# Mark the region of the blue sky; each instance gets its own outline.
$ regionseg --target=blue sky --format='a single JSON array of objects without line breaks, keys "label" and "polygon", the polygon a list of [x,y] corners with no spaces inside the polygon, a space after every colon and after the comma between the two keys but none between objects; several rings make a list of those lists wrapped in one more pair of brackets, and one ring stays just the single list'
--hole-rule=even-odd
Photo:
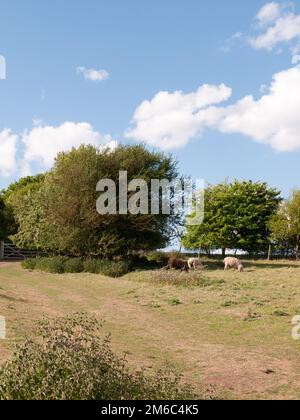
[{"label": "blue sky", "polygon": [[[6,60],[6,79],[0,81],[0,189],[21,176],[48,168],[51,164],[54,151],[77,145],[81,135],[87,143],[100,144],[114,140],[123,143],[142,141],[178,156],[183,173],[213,183],[229,178],[265,180],[281,189],[286,196],[292,188],[299,186],[300,136],[300,70],[297,57],[300,43],[300,1],[296,0],[291,4],[253,0],[238,1],[160,0],[86,0],[43,1],[31,0],[1,0],[0,53]],[[199,106],[204,93],[197,90],[207,84],[211,86],[205,105]],[[239,102],[248,95],[252,95],[252,103]],[[85,70],[95,69],[93,81]],[[269,90],[273,77],[273,91]],[[100,70],[108,72],[105,77]]]}]

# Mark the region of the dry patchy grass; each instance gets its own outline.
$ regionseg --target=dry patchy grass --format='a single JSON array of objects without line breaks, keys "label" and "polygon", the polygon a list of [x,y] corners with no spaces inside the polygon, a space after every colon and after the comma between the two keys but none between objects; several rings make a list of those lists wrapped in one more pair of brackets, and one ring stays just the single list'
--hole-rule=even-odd
[{"label": "dry patchy grass", "polygon": [[144,366],[150,369],[160,366],[169,361],[182,370],[187,382],[191,382],[200,393],[212,385],[217,395],[226,398],[270,398],[274,399],[283,398],[295,399],[300,397],[300,342],[293,341],[291,335],[291,318],[300,313],[300,264],[281,261],[272,263],[247,262],[245,273],[224,272],[220,264],[208,261],[209,268],[203,273],[138,272],[130,274],[120,279],[113,279],[97,275],[83,274],[53,275],[22,270],[19,264],[0,265],[0,314],[7,318],[8,339],[0,343],[0,357],[3,361],[9,356],[15,343],[21,340],[31,331],[33,324],[45,314],[53,316],[85,311],[95,314],[106,321],[104,328],[112,334],[113,347],[119,354],[126,353],[130,363],[135,367]]}]

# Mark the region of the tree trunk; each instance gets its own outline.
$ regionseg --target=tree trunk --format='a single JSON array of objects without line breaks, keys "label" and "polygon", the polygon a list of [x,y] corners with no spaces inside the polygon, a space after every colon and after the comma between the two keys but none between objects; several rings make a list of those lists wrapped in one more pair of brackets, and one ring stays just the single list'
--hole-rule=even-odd
[{"label": "tree trunk", "polygon": [[270,243],[268,253],[268,261],[271,261],[272,259],[272,246]]},{"label": "tree trunk", "polygon": [[224,260],[226,256],[226,248],[222,248],[222,256]]},{"label": "tree trunk", "polygon": [[297,235],[296,244],[295,252],[296,254],[296,259],[298,262],[299,258],[299,235]]}]

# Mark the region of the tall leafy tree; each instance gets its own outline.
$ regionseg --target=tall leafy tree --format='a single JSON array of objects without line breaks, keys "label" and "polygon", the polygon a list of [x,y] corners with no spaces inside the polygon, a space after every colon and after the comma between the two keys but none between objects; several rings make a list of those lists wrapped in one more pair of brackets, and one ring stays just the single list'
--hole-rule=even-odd
[{"label": "tall leafy tree", "polygon": [[0,223],[5,224],[5,228],[2,227],[2,237],[7,240],[12,235],[16,234],[21,223],[24,223],[23,217],[25,209],[23,208],[25,204],[27,195],[39,189],[44,179],[44,174],[39,175],[22,178],[18,181],[11,184],[4,190],[1,191],[0,200],[1,214],[2,212]]},{"label": "tall leafy tree", "polygon": [[14,228],[15,224],[14,225],[14,220],[11,209],[6,205],[2,197],[0,195],[0,241],[6,240],[11,233],[13,233]]},{"label": "tall leafy tree", "polygon": [[294,238],[295,246],[295,254],[297,259],[299,259],[300,234],[300,191],[294,191],[292,196],[290,200],[287,202],[288,212],[290,220],[291,226],[291,233]]},{"label": "tall leafy tree", "polygon": [[[25,245],[58,253],[64,253],[72,255],[99,255],[104,257],[117,256],[125,256],[134,251],[164,248],[175,233],[179,220],[178,215],[126,214],[110,214],[102,215],[96,212],[96,203],[100,193],[96,191],[97,182],[102,179],[114,180],[117,186],[119,182],[119,171],[128,171],[128,182],[134,179],[143,179],[149,188],[149,205],[151,200],[150,187],[151,179],[166,179],[171,181],[178,176],[177,167],[177,162],[170,156],[159,153],[152,153],[142,146],[119,147],[113,151],[100,151],[91,146],[84,146],[66,153],[59,154],[53,168],[47,175],[40,186],[36,191],[30,190],[18,205],[14,206],[15,216],[19,224],[19,229],[14,238],[15,243],[24,247]],[[120,192],[117,188],[117,204]]]},{"label": "tall leafy tree", "polygon": [[280,250],[284,250],[288,254],[292,248],[297,259],[299,259],[300,233],[300,191],[294,191],[290,198],[285,201],[279,208],[277,213],[272,218],[270,221],[269,226],[271,233],[271,238],[275,247]]},{"label": "tall leafy tree", "polygon": [[205,198],[205,216],[203,224],[199,226],[188,226],[183,242],[188,249],[208,248],[217,249],[221,248],[224,256],[227,248],[244,250],[250,253],[266,250],[269,242],[269,231],[268,222],[277,209],[280,202],[280,191],[269,187],[266,183],[247,181],[240,182],[236,180],[232,183],[224,183],[207,188]]}]

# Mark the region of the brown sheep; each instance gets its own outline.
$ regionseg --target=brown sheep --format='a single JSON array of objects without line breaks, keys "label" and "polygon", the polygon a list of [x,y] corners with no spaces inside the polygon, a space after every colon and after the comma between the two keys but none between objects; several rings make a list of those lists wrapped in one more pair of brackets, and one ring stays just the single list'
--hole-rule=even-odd
[{"label": "brown sheep", "polygon": [[165,268],[168,270],[175,270],[188,271],[189,267],[187,262],[181,259],[175,257],[171,257],[168,262],[168,266]]}]

